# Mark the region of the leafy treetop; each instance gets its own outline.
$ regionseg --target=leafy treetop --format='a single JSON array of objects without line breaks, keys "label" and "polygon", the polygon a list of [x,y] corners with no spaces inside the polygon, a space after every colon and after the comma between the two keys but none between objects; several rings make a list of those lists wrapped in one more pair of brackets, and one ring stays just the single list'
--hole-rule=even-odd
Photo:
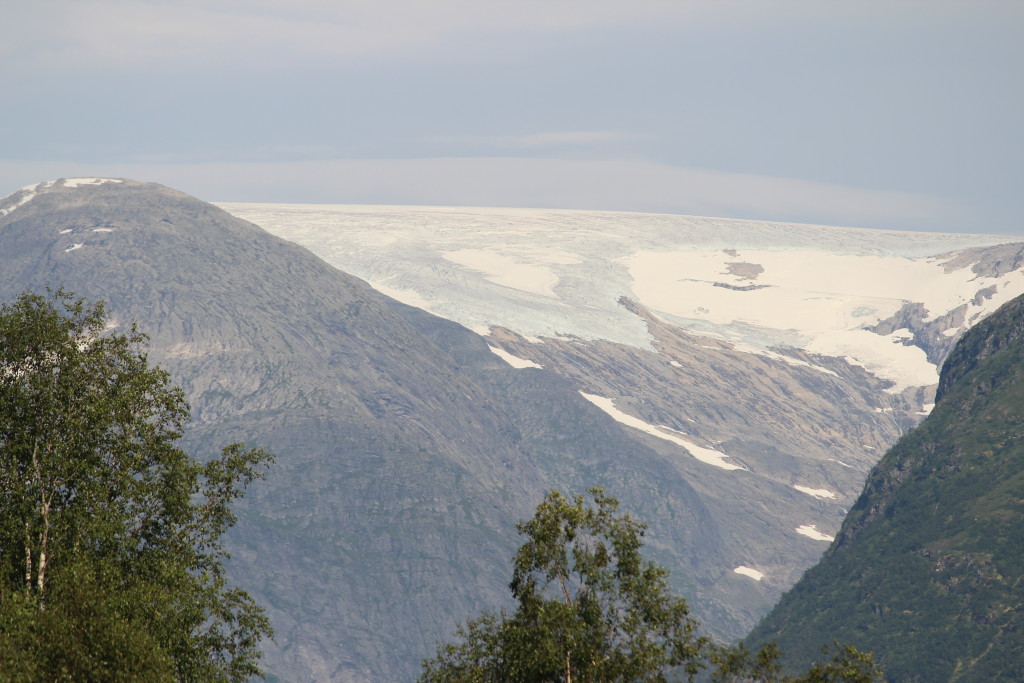
[{"label": "leafy treetop", "polygon": [[797,678],[781,676],[777,649],[770,645],[753,655],[741,645],[730,648],[717,647],[698,633],[698,622],[690,616],[686,602],[669,591],[666,570],[642,558],[640,553],[645,525],[618,511],[618,501],[597,488],[590,490],[594,503],[588,506],[581,495],[568,498],[556,490],[548,493],[533,518],[516,526],[526,540],[515,555],[510,589],[517,606],[513,612],[487,612],[458,628],[454,643],[440,645],[435,656],[423,662],[422,683],[559,682],[665,681],[683,676],[692,677],[713,664],[712,679],[719,683],[747,681],[870,683],[879,679],[870,655],[837,644],[834,657]]},{"label": "leafy treetop", "polygon": [[112,333],[102,304],[89,305],[61,289],[44,296],[27,293],[0,309],[0,667],[12,680],[244,680],[258,674],[259,641],[272,633],[262,609],[243,591],[226,585],[222,535],[236,520],[229,506],[254,479],[261,478],[272,455],[232,443],[218,457],[202,465],[175,446],[190,412],[182,392],[160,368],[150,366],[143,348],[148,338],[133,325],[123,334]]}]

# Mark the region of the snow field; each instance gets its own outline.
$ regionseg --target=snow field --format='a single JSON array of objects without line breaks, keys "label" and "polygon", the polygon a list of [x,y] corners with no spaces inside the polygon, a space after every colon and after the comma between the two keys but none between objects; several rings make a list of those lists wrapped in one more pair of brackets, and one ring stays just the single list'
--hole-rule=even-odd
[{"label": "snow field", "polygon": [[616,408],[612,399],[585,393],[581,391],[581,395],[617,421],[628,426],[664,440],[671,442],[685,449],[690,455],[704,463],[726,470],[746,470],[743,467],[727,462],[728,455],[719,451],[698,446],[690,441],[677,435],[682,434],[667,427],[651,425]]},{"label": "snow field", "polygon": [[[966,303],[969,321],[986,314],[1024,291],[1024,274],[1018,272],[1002,278],[980,278],[969,267],[945,273],[944,262],[936,258],[848,254],[806,249],[762,250],[638,252],[627,258],[633,291],[646,306],[679,319],[703,321],[726,329],[733,326],[795,331],[803,340],[800,346],[811,353],[842,357],[895,384],[889,391],[898,392],[910,386],[927,386],[938,381],[938,371],[921,348],[902,343],[913,336],[908,329],[883,336],[864,329],[894,315],[909,301],[923,304],[932,319]],[[764,269],[752,279],[735,273],[736,264],[751,264]],[[993,284],[997,287],[995,296],[974,304],[975,293]],[[740,287],[758,285],[764,288],[738,291],[718,284]]]},{"label": "snow field", "polygon": [[[304,245],[335,266],[361,277],[383,292],[476,330],[500,325],[530,339],[571,335],[583,340],[601,339],[650,350],[652,341],[643,321],[618,304],[623,295],[640,303],[664,320],[698,334],[741,344],[742,349],[798,365],[806,362],[772,352],[771,347],[788,345],[816,354],[843,358],[892,383],[891,392],[936,383],[937,370],[903,330],[883,336],[864,329],[895,314],[907,302],[923,303],[931,319],[965,304],[969,323],[1024,291],[1024,274],[1016,271],[1001,278],[980,278],[968,267],[945,273],[946,259],[935,256],[964,248],[1009,243],[1007,237],[899,232],[681,216],[605,212],[451,207],[401,207],[318,205],[227,204],[222,207],[282,237]],[[995,284],[995,294],[974,304],[977,292]],[[731,287],[761,287],[739,292]]]}]

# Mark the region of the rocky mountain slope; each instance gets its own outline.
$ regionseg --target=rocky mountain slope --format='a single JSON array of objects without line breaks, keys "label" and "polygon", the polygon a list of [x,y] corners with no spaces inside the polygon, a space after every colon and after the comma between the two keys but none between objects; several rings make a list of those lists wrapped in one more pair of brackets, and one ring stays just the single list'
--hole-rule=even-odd
[{"label": "rocky mountain slope", "polygon": [[[634,440],[564,380],[542,371],[513,369],[467,329],[389,299],[305,251],[201,201],[157,185],[121,180],[71,179],[34,186],[0,202],[0,296],[8,301],[24,290],[63,285],[85,297],[107,300],[116,325],[135,320],[152,335],[152,357],[186,389],[195,416],[187,437],[189,450],[204,457],[233,439],[268,447],[280,456],[271,476],[246,496],[232,540],[234,579],[267,606],[278,636],[267,648],[269,669],[285,680],[407,681],[455,623],[506,599],[510,560],[518,543],[514,528],[552,487],[575,491],[600,484],[617,493],[636,516],[657,521],[651,537],[659,560],[673,567],[677,590],[690,594],[727,560],[715,519],[685,478],[654,450]],[[705,612],[730,611],[721,602]]]},{"label": "rocky mountain slope", "polygon": [[[819,558],[877,457],[928,409],[938,363],[958,335],[1023,285],[1018,246],[990,236],[906,236],[790,225],[759,232],[744,222],[608,214],[466,210],[359,209],[349,231],[321,208],[298,212],[321,217],[290,235],[337,265],[350,255],[378,289],[417,306],[401,304],[302,249],[206,203],[160,186],[125,180],[71,179],[33,185],[0,201],[0,298],[60,283],[86,297],[106,299],[118,325],[135,319],[153,336],[153,356],[188,392],[194,415],[187,446],[200,456],[240,438],[279,453],[276,469],[244,502],[234,543],[234,577],[268,607],[279,636],[267,649],[270,669],[288,680],[407,680],[456,622],[504,600],[517,521],[527,518],[545,490],[606,486],[632,515],[651,522],[646,547],[714,635],[739,638]],[[799,284],[808,272],[840,278]],[[847,252],[825,258],[838,238]],[[259,219],[285,235],[270,214]],[[812,312],[810,327],[794,311]],[[504,246],[480,246],[482,235]],[[690,254],[681,243],[707,247]]]},{"label": "rocky mountain slope", "polygon": [[1024,442],[1020,428],[1024,419],[1024,297],[1008,303],[962,337],[943,368],[935,410],[921,425],[898,442],[872,470],[864,489],[821,563],[811,569],[748,638],[755,643],[777,639],[790,664],[798,668],[811,659],[823,639],[835,637],[873,651],[892,681],[1019,681],[1024,679],[1024,642],[1020,637],[1024,616]]},{"label": "rocky mountain slope", "polygon": [[364,278],[379,290],[476,330],[499,356],[517,367],[538,367],[565,380],[625,427],[630,437],[652,448],[697,491],[716,523],[722,558],[701,558],[693,600],[716,635],[740,638],[823,553],[861,490],[866,473],[884,452],[931,409],[939,366],[963,331],[1024,290],[1023,245],[1005,237],[894,232],[678,216],[577,211],[420,207],[233,205],[224,208],[310,249],[339,268]]}]

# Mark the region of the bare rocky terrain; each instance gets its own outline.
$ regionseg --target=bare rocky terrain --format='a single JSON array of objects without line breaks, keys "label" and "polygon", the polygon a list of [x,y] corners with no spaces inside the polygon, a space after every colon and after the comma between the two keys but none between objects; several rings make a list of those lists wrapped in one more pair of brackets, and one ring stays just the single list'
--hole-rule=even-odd
[{"label": "bare rocky terrain", "polygon": [[[514,323],[477,325],[398,302],[308,251],[216,207],[160,185],[88,179],[40,184],[0,201],[0,298],[62,285],[89,299],[105,299],[118,326],[135,320],[152,336],[152,360],[169,370],[188,394],[194,412],[186,444],[200,458],[237,439],[276,451],[276,468],[244,499],[232,538],[234,579],[266,606],[278,633],[267,649],[267,668],[283,680],[408,681],[437,642],[450,636],[457,622],[505,601],[517,522],[528,517],[547,489],[580,492],[598,484],[620,499],[626,512],[651,523],[646,539],[650,557],[672,571],[672,582],[712,634],[722,638],[741,637],[824,551],[875,460],[926,411],[934,385],[910,385],[893,392],[893,382],[847,359],[791,346],[752,349],[738,338],[689,327],[614,285],[615,265],[599,288],[610,300],[583,312],[612,338],[575,333],[571,326],[538,337]],[[888,343],[918,345],[920,357],[940,358],[980,306],[935,315],[904,302],[873,322]],[[729,270],[708,285],[722,295],[750,297],[770,293],[770,264],[747,258],[740,247],[727,257]],[[1018,276],[1019,246],[980,246],[946,257],[953,262],[1006,279]],[[534,303],[568,310],[566,300],[548,296],[544,280]],[[382,232],[350,247],[368,254],[387,240]],[[518,295],[508,286],[495,308],[510,311]],[[988,281],[978,281],[980,303],[993,297]],[[445,231],[444,216],[433,216],[435,230]],[[479,252],[453,256],[476,264]],[[591,296],[582,276],[574,284]]]}]

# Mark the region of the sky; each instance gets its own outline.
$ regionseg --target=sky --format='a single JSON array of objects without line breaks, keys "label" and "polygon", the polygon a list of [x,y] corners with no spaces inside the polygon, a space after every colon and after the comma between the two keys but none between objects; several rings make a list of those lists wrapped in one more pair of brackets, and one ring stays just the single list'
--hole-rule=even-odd
[{"label": "sky", "polygon": [[242,202],[466,205],[656,212],[894,229],[1024,235],[1024,116],[1024,3],[1019,0],[414,0],[35,0],[5,4],[0,23],[0,196],[41,180],[82,176],[126,177],[163,183],[209,201]]}]

